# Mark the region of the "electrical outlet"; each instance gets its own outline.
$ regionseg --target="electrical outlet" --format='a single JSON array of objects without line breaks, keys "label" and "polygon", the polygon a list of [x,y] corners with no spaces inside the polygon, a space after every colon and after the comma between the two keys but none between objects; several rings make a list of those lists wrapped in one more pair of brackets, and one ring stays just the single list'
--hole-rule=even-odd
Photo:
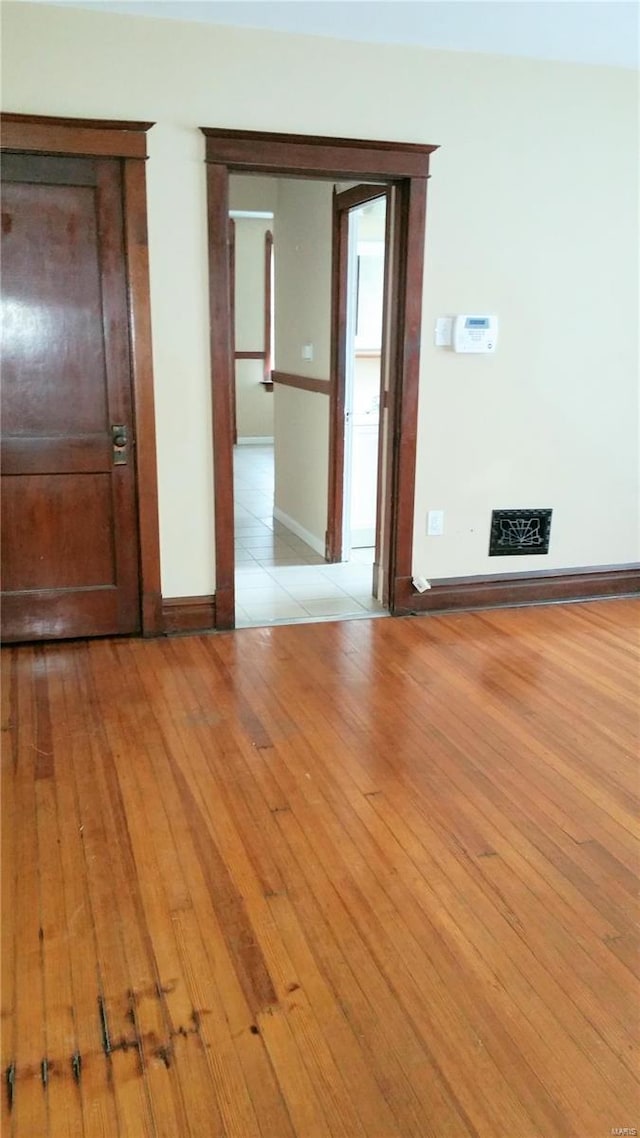
[{"label": "electrical outlet", "polygon": [[427,517],[427,535],[433,537],[438,536],[442,536],[444,532],[444,510],[429,510]]},{"label": "electrical outlet", "polygon": [[302,346],[301,353],[301,358],[306,361],[312,361],[314,358],[314,344],[309,343]]}]

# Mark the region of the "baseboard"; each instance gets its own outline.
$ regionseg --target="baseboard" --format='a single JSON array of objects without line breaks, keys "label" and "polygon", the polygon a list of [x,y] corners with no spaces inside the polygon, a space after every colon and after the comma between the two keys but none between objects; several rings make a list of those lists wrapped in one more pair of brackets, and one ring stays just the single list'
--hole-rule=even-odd
[{"label": "baseboard", "polygon": [[236,445],[242,446],[255,445],[274,445],[274,436],[247,436],[245,437],[238,437],[237,440]]},{"label": "baseboard", "polygon": [[325,549],[324,542],[303,527],[299,523],[277,507],[275,505],[272,512],[275,519],[283,524],[297,536],[307,543],[317,553],[324,558],[325,554]]},{"label": "baseboard", "polygon": [[[640,595],[640,565],[631,565],[535,572],[531,574],[438,579],[432,582],[431,588],[422,593],[416,591],[410,578],[399,578],[396,582],[396,601],[392,615],[401,616],[432,612],[525,606],[541,604],[581,601]],[[190,597],[162,598],[163,629],[166,634],[205,631],[216,628],[216,599],[214,595]],[[282,511],[274,509],[274,516],[320,553],[324,554],[317,539]]]},{"label": "baseboard", "polygon": [[204,596],[163,598],[162,605],[163,624],[165,633],[194,632],[214,629],[215,623],[216,601],[213,595]]},{"label": "baseboard", "polygon": [[396,581],[394,615],[408,615],[426,612],[443,612],[455,610],[530,605],[640,595],[640,564],[627,565],[580,568],[552,571],[538,571],[526,574],[513,574],[439,579],[431,582],[431,588],[422,593],[416,591],[410,578],[401,578]]}]

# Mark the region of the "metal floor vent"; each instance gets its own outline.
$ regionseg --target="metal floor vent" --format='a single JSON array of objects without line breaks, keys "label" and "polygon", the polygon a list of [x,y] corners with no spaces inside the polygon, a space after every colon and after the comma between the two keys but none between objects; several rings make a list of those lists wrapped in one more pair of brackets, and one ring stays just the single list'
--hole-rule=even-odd
[{"label": "metal floor vent", "polygon": [[549,548],[552,509],[505,509],[492,511],[489,556],[507,556],[548,554]]}]

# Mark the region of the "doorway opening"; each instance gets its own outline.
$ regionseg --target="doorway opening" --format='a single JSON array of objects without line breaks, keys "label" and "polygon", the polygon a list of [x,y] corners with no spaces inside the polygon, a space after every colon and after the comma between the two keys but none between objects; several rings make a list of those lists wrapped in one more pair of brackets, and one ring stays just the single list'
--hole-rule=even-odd
[{"label": "doorway opening", "polygon": [[[229,178],[231,303],[235,376],[233,395],[234,436],[235,626],[382,615],[386,610],[374,595],[373,584],[378,475],[377,427],[380,398],[385,248],[385,186],[374,187],[374,200],[366,200],[348,216],[358,229],[346,240],[354,255],[344,259],[344,277],[331,273],[341,235],[335,229],[336,202],[353,202],[350,192],[337,194],[333,181],[251,177],[240,175]],[[340,460],[344,475],[344,539],[336,556],[329,552],[328,534],[340,521],[329,516],[329,465],[337,458],[330,445],[330,405],[337,375],[346,386],[345,414],[340,443],[346,447],[347,463]],[[339,369],[332,368],[332,352],[337,333],[336,314],[344,304],[349,312],[354,334],[339,340]]]},{"label": "doorway opening", "polygon": [[[386,196],[387,283],[388,293],[381,350],[385,378],[380,400],[379,467],[376,538],[373,583],[375,595],[392,613],[411,591],[411,571],[417,399],[426,191],[429,157],[435,147],[204,129],[206,139],[209,239],[212,384],[216,513],[216,627],[221,629],[235,626],[234,436],[232,415],[235,375],[229,247],[230,175],[247,174],[347,185],[375,183]],[[276,315],[276,344],[279,355],[271,374],[276,396],[279,387],[288,394],[288,407],[282,411],[299,424],[303,397],[314,394],[317,416],[327,417],[333,457],[342,437],[344,457],[344,412],[345,390],[337,369],[337,342],[335,336],[324,379],[316,368],[283,366],[283,349]],[[317,553],[328,561],[327,570],[337,566],[343,555],[344,478],[338,462],[329,463],[327,525]],[[301,361],[314,361],[314,341],[300,330],[303,342],[299,347]],[[308,467],[314,460],[312,435],[303,457]],[[280,506],[285,517],[275,517],[284,524],[296,516]],[[274,240],[276,267],[279,258],[277,219]],[[335,256],[331,268],[331,278],[337,286]],[[307,532],[317,539],[317,525]],[[296,480],[286,479],[294,492]],[[298,447],[305,445],[298,431]]]},{"label": "doorway opening", "polygon": [[274,515],[274,444],[258,443],[234,447],[235,576],[235,627],[244,627],[355,618],[385,614],[385,610],[371,594],[373,550],[355,549],[350,560],[332,564]]},{"label": "doorway opening", "polygon": [[370,203],[349,210],[346,343],[345,360],[345,458],[344,467],[342,560],[348,560],[354,550],[375,549],[378,490],[378,449],[384,296],[386,198],[384,194]]}]

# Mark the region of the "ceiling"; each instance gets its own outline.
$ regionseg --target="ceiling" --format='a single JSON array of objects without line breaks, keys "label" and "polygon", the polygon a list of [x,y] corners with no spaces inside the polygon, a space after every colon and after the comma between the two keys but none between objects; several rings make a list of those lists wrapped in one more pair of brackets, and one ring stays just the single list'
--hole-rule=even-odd
[{"label": "ceiling", "polygon": [[373,43],[408,44],[435,49],[489,53],[561,61],[638,68],[640,44],[639,3],[632,0],[447,0],[230,0],[84,0],[51,0],[66,5],[148,17],[255,28]]}]

